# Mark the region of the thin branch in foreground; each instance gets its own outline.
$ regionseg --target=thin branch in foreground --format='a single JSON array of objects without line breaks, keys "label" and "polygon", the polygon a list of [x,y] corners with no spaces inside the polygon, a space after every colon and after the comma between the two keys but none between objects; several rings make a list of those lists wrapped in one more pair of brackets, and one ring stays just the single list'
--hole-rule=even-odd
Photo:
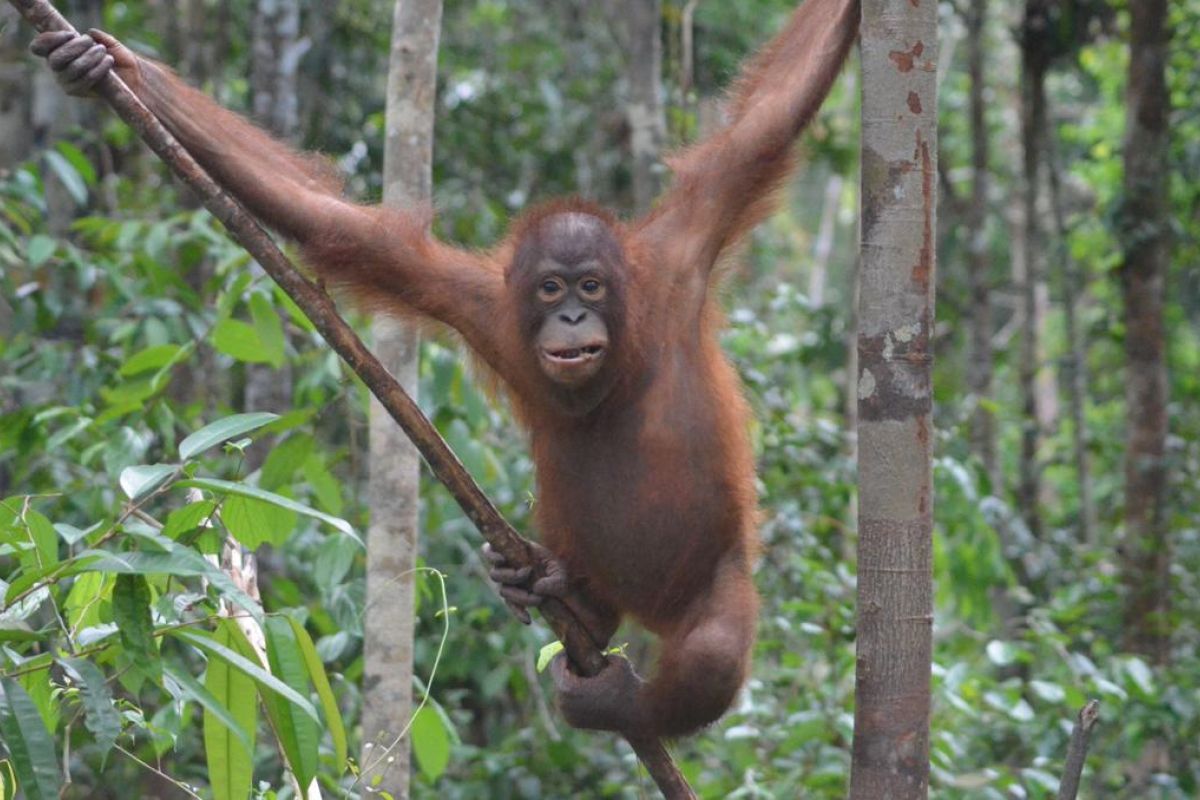
[{"label": "thin branch in foreground", "polygon": [[1100,706],[1098,700],[1090,700],[1080,711],[1070,740],[1057,800],[1076,800],[1083,769],[1085,764],[1092,731],[1099,719]]},{"label": "thin branch in foreground", "polygon": [[[218,185],[115,73],[109,72],[97,90],[119,115],[202,201],[206,209],[224,224],[230,234],[267,272],[307,316],[324,339],[353,370],[413,442],[437,479],[442,482],[483,536],[513,566],[532,565],[530,544],[505,520],[420,409],[348,325],[324,290],[302,276],[250,213]],[[603,653],[592,642],[586,630],[562,602],[548,597],[539,609],[564,647],[578,674],[589,676],[599,673],[606,663]],[[667,800],[690,800],[696,797],[659,738],[626,737]],[[76,30],[47,0],[9,0],[27,21],[40,32]]]}]

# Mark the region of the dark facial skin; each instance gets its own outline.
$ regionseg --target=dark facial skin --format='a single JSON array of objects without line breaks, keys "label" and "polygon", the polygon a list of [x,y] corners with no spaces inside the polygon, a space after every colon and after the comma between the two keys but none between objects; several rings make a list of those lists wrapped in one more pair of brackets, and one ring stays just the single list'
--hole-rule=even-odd
[{"label": "dark facial skin", "polygon": [[596,261],[587,261],[571,266],[546,258],[536,266],[536,299],[545,317],[534,341],[542,370],[553,382],[571,387],[583,384],[595,377],[605,360],[609,343],[608,330],[603,317],[603,305],[607,292],[604,268]]},{"label": "dark facial skin", "polygon": [[522,319],[539,370],[556,387],[563,390],[562,399],[575,411],[579,405],[590,407],[606,386],[605,365],[610,363],[623,320],[622,252],[609,224],[588,214],[569,212],[549,216],[531,229],[519,248],[511,271],[512,289],[516,293]]}]

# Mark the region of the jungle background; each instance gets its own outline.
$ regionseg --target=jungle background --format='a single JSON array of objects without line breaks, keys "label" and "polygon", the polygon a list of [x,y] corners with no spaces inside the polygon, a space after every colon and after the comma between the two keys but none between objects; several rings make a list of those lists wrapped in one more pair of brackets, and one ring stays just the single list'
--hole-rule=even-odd
[{"label": "jungle background", "polygon": [[[101,103],[67,98],[26,49],[33,33],[0,7],[0,687],[0,797],[19,779],[26,797],[223,797],[252,773],[255,797],[295,797],[283,760],[335,798],[366,793],[352,765],[361,752],[365,553],[355,537],[367,529],[367,394],[287,300]],[[1169,111],[1162,216],[1126,202],[1129,17],[1125,1],[942,2],[938,318],[936,344],[936,595],[932,793],[937,798],[1053,798],[1075,711],[1090,697],[1103,704],[1083,787],[1090,797],[1190,798],[1200,791],[1200,271],[1200,1],[1170,2],[1166,71]],[[755,410],[764,547],[755,578],[764,598],[753,677],[738,704],[717,727],[675,747],[681,766],[703,797],[843,797],[847,782],[854,682],[854,347],[859,115],[857,65],[850,65],[800,148],[804,160],[782,211],[759,229],[727,279],[727,347]],[[635,95],[619,4],[569,0],[445,0],[438,73],[433,191],[440,236],[481,248],[497,241],[513,214],[552,195],[580,193],[632,214],[648,180],[634,151]],[[487,583],[474,528],[427,473],[420,490],[420,571],[398,579],[415,580],[414,695],[412,797],[641,797],[654,791],[623,745],[564,727],[536,663],[549,629],[516,625]],[[360,200],[379,199],[390,1],[73,0],[58,5],[77,25],[97,24],[298,144],[328,153]],[[684,144],[715,123],[717,98],[743,58],[777,31],[793,4],[781,0],[665,2],[653,24],[663,46],[661,147]],[[472,379],[451,342],[434,338],[422,344],[419,402],[508,518],[526,531],[535,490],[523,435]],[[227,532],[256,554],[271,670],[255,669],[217,599],[247,600],[209,561]],[[1166,231],[1162,305],[1131,319],[1128,251]],[[1151,408],[1125,401],[1149,360],[1166,366],[1166,394]],[[1129,453],[1129,434],[1143,420],[1168,420],[1162,455]],[[1156,347],[1127,349],[1127,332],[1142,325]]]}]

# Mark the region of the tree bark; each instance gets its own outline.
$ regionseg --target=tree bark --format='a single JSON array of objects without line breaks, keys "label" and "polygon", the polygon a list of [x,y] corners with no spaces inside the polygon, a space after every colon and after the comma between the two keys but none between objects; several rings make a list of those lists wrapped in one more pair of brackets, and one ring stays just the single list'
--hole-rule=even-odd
[{"label": "tree bark", "polygon": [[[34,142],[40,147],[52,146],[78,126],[87,132],[97,130],[98,113],[92,104],[75,102],[64,93],[54,77],[48,70],[38,70],[34,76],[31,120]],[[43,176],[47,232],[59,239],[70,239],[70,228],[79,209],[74,198],[53,171],[43,164]],[[74,0],[69,5],[73,16],[81,20],[85,27],[100,25],[101,5],[95,0]]]},{"label": "tree bark", "polygon": [[298,72],[301,57],[308,49],[309,41],[301,36],[300,0],[257,0],[254,19],[251,84],[253,113],[256,120],[273,133],[284,138],[295,138],[299,125]]},{"label": "tree bark", "polygon": [[[298,84],[297,77],[300,58],[307,48],[306,41],[301,37],[299,0],[258,0],[255,11],[251,52],[252,59],[251,84],[253,115],[257,122],[280,139],[294,142],[298,132]],[[246,366],[242,408],[248,411],[269,411],[281,413],[289,408],[292,400],[293,376],[290,363],[285,362],[279,366],[253,364]],[[252,470],[260,467],[271,447],[273,439],[258,444],[247,453],[247,467]],[[255,274],[263,275],[261,267],[255,266]]]},{"label": "tree bark", "polygon": [[0,7],[0,172],[6,171],[30,157],[33,142],[31,118],[32,84],[27,53],[27,43],[19,25],[19,15],[10,7]]},{"label": "tree bark", "polygon": [[808,285],[808,298],[813,309],[824,307],[828,276],[829,264],[833,253],[836,234],[837,218],[841,205],[841,195],[844,182],[841,175],[833,174],[826,183],[822,213],[813,247],[813,256]]},{"label": "tree bark", "polygon": [[1082,266],[1070,254],[1069,231],[1061,183],[1057,134],[1049,129],[1045,132],[1050,161],[1047,170],[1051,203],[1055,220],[1056,252],[1060,260],[1062,296],[1068,351],[1063,364],[1072,429],[1073,457],[1078,487],[1079,506],[1077,525],[1079,542],[1086,544],[1095,544],[1096,512],[1090,472],[1088,445],[1089,436],[1085,412],[1088,388],[1087,361],[1087,344],[1078,316],[1078,309],[1089,287]]},{"label": "tree bark", "polygon": [[1141,0],[1131,4],[1130,60],[1126,104],[1124,203],[1120,220],[1124,254],[1121,276],[1125,302],[1126,398],[1127,432],[1125,474],[1125,527],[1121,550],[1121,568],[1125,589],[1124,625],[1127,647],[1163,664],[1169,660],[1170,552],[1165,510],[1168,480],[1165,458],[1168,390],[1164,329],[1164,288],[1171,252],[1167,170],[1169,99],[1165,73],[1169,35],[1166,24],[1167,0]]},{"label": "tree bark", "polygon": [[[412,685],[414,614],[414,584],[418,538],[419,457],[415,449],[379,403],[373,400],[370,408],[369,477],[370,528],[368,532],[367,609],[364,627],[364,783],[401,800],[409,796],[410,746],[408,735],[395,742],[407,728],[412,711]],[[443,0],[398,0],[395,4],[388,84],[384,170],[384,205],[410,208],[430,201],[432,190],[432,161],[438,51]],[[419,344],[415,329],[394,319],[377,318],[372,325],[376,354],[414,399],[417,391]],[[383,749],[394,744],[389,759],[379,757]]]},{"label": "tree bark", "polygon": [[1021,256],[1022,273],[1013,277],[1020,291],[1021,339],[1018,374],[1021,400],[1021,440],[1017,497],[1020,512],[1031,534],[1038,539],[1042,537],[1041,498],[1041,478],[1038,452],[1041,441],[1041,418],[1038,400],[1039,344],[1040,322],[1038,288],[1041,281],[1040,228],[1038,221],[1038,197],[1040,166],[1039,143],[1045,117],[1045,76],[1048,64],[1041,48],[1042,38],[1039,34],[1045,24],[1046,0],[1027,0],[1021,34],[1021,102],[1020,106],[1022,151]]},{"label": "tree bark", "polygon": [[625,52],[628,98],[625,110],[626,121],[629,125],[634,209],[638,213],[643,213],[650,208],[661,190],[663,169],[660,159],[666,132],[665,115],[661,99],[662,51],[661,28],[662,0],[618,0],[609,7],[612,22]]},{"label": "tree bark", "polygon": [[934,317],[937,151],[937,3],[906,0],[869,0],[863,4],[862,35],[862,267],[859,321],[859,540],[857,606],[856,704],[850,791],[853,800],[926,798],[929,779],[930,677],[932,646],[932,337]]},{"label": "tree bark", "polygon": [[970,82],[969,114],[972,148],[972,191],[966,219],[969,288],[970,296],[969,347],[967,355],[967,380],[975,405],[970,421],[970,440],[973,452],[980,460],[995,493],[1003,491],[996,449],[995,416],[990,406],[993,399],[994,357],[992,343],[991,266],[988,226],[989,209],[990,139],[986,116],[986,81],[985,74],[986,52],[984,36],[988,0],[971,0],[966,16],[968,63]]}]

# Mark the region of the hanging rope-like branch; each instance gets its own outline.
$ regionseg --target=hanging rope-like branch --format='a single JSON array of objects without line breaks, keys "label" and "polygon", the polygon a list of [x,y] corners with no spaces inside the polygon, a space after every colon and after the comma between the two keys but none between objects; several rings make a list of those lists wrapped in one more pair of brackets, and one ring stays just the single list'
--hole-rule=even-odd
[{"label": "hanging rope-like branch", "polygon": [[[492,547],[514,566],[533,566],[530,544],[505,520],[420,409],[348,325],[324,290],[303,276],[249,212],[218,185],[115,73],[110,72],[96,90],[118,114],[201,200],[208,211],[225,225],[231,236],[263,267],[313,323],[320,334],[363,382],[413,442],[435,476],[448,489],[460,507]],[[585,676],[596,675],[605,665],[604,656],[565,604],[548,597],[538,608],[562,644],[576,671]],[[630,744],[667,800],[688,800],[696,797],[660,739],[626,736]],[[76,30],[47,0],[9,0],[38,32]]]}]

